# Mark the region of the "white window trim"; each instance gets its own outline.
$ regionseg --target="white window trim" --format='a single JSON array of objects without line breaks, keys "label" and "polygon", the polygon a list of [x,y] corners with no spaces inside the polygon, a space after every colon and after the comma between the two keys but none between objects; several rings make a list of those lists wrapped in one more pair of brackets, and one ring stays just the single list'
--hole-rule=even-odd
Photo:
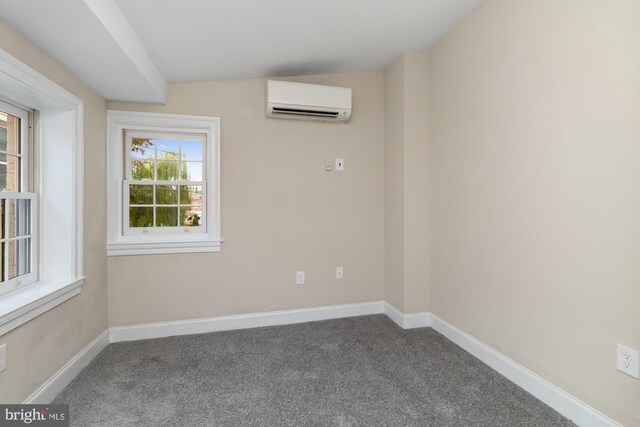
[{"label": "white window trim", "polygon": [[[38,215],[39,231],[38,254],[38,281],[0,296],[0,336],[80,293],[84,281],[83,256],[83,102],[75,96],[0,48],[0,97],[25,108],[39,110],[39,124],[33,133],[37,143],[32,154],[38,167],[34,172],[39,211]],[[38,159],[48,159],[41,163]]]},{"label": "white window trim", "polygon": [[[110,110],[107,115],[107,165],[108,175],[107,179],[108,217],[107,244],[107,256],[113,256],[176,253],[209,252],[219,252],[222,241],[220,234],[220,119],[213,117],[194,116]],[[156,131],[205,134],[207,138],[207,146],[205,150],[207,174],[205,219],[206,233],[183,233],[136,235],[123,233],[123,182],[125,178],[123,135],[125,131]]]}]

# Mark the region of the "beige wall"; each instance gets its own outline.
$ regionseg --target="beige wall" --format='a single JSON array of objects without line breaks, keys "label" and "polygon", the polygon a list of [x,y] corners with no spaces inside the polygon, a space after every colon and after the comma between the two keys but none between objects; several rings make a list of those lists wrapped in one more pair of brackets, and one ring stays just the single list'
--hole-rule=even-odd
[{"label": "beige wall", "polygon": [[430,196],[431,189],[430,176],[431,171],[430,162],[431,141],[430,116],[431,101],[430,86],[430,52],[410,52],[402,55],[385,72],[385,255],[385,292],[387,301],[405,314],[428,311],[430,304]]},{"label": "beige wall", "polygon": [[640,382],[615,370],[616,342],[640,349],[640,28],[640,3],[636,0],[491,0],[433,49],[433,71],[433,243],[432,306],[435,313],[597,409],[628,426],[640,426]]},{"label": "beige wall", "polygon": [[85,209],[84,214],[85,236],[85,273],[87,277],[81,294],[0,337],[0,343],[7,343],[7,370],[0,374],[0,403],[20,403],[32,393],[52,375],[107,327],[107,301],[105,239],[106,234],[105,163],[106,108],[105,101],[62,67],[0,20],[0,48],[9,53],[71,92],[84,101],[85,163]]},{"label": "beige wall", "polygon": [[[112,326],[350,303],[384,300],[384,130],[383,73],[374,73],[310,76],[286,80],[351,87],[353,91],[353,116],[348,124],[269,119],[265,118],[266,79],[179,84],[169,84],[168,104],[161,106],[109,102],[109,108],[221,117],[221,176],[222,236],[225,240],[221,253],[109,257],[109,321]],[[345,158],[345,172],[324,172],[324,163],[337,157]],[[296,270],[306,271],[306,285],[295,286]],[[344,266],[344,280],[335,279],[335,266]]]},{"label": "beige wall", "polygon": [[385,71],[385,183],[385,300],[401,311],[404,311],[404,161],[404,127],[405,67],[404,54]]}]

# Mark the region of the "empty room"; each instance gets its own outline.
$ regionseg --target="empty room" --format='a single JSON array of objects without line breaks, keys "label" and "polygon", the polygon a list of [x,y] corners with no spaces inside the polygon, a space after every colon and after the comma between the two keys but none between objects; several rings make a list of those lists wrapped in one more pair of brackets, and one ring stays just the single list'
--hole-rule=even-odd
[{"label": "empty room", "polygon": [[0,0],[0,426],[517,426],[640,427],[640,0],[135,0]]}]

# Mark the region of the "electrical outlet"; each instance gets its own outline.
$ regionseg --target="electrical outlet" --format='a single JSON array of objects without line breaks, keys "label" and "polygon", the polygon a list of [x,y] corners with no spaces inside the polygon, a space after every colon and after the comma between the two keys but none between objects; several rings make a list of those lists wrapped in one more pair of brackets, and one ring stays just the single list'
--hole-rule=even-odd
[{"label": "electrical outlet", "polygon": [[325,171],[332,171],[333,169],[333,165],[331,160],[327,160],[325,163]]},{"label": "electrical outlet", "polygon": [[299,285],[303,285],[305,282],[305,272],[303,271],[300,271],[296,272],[296,284]]},{"label": "electrical outlet", "polygon": [[617,369],[620,371],[637,379],[640,379],[640,372],[639,365],[640,361],[639,354],[638,350],[635,350],[620,344],[617,344]]},{"label": "electrical outlet", "polygon": [[344,275],[343,267],[341,266],[337,267],[336,268],[336,277],[337,279],[341,279],[345,276]]},{"label": "electrical outlet", "polygon": [[0,346],[0,372],[4,371],[6,368],[7,357],[6,356],[6,343]]}]

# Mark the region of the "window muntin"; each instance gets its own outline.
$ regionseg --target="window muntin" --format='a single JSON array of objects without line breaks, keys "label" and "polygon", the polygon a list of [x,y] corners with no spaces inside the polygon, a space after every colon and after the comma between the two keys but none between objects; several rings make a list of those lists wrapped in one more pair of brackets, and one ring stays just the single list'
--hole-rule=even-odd
[{"label": "window muntin", "polygon": [[36,267],[36,227],[35,216],[37,199],[35,193],[30,192],[29,171],[29,143],[29,112],[4,102],[0,101],[0,295],[37,280]]},{"label": "window muntin", "polygon": [[206,155],[207,143],[205,134],[125,131],[125,179],[123,183],[123,216],[124,234],[172,234],[177,232],[194,233],[206,233]]}]

